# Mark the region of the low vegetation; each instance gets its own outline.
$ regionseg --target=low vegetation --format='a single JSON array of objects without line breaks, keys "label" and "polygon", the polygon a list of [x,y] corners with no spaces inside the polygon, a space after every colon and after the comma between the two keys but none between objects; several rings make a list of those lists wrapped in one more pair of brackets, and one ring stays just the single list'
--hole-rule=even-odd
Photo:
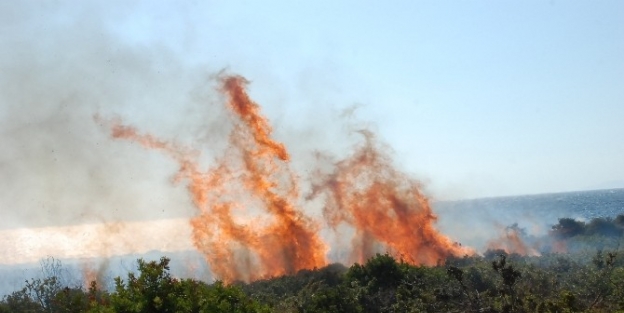
[{"label": "low vegetation", "polygon": [[85,288],[64,286],[53,270],[48,278],[28,280],[22,289],[4,297],[0,303],[0,312],[365,312],[624,312],[624,255],[619,246],[624,226],[624,215],[613,219],[601,219],[585,223],[568,219],[561,219],[548,235],[576,249],[567,253],[543,252],[542,256],[522,256],[499,250],[490,250],[481,255],[450,258],[433,267],[411,265],[389,254],[378,254],[363,264],[354,264],[349,268],[337,263],[318,269],[300,271],[293,275],[252,282],[227,285],[217,282],[209,284],[197,280],[173,278],[169,271],[169,258],[148,262],[139,259],[137,272],[116,278],[111,290],[101,290],[95,282]]}]

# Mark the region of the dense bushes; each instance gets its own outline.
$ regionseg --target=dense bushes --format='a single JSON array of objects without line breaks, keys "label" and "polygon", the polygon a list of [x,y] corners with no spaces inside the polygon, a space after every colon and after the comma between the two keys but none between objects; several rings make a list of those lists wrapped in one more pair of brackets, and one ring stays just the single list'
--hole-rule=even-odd
[{"label": "dense bushes", "polygon": [[586,223],[586,222],[581,221],[570,218],[560,218],[558,224],[552,226],[552,229],[550,235],[560,239],[568,239],[577,236],[591,236],[614,237],[621,237],[624,232],[624,215],[618,215],[615,219],[609,218],[596,218]]},{"label": "dense bushes", "polygon": [[[583,263],[584,256],[576,256],[552,254],[539,257],[525,257],[502,253],[490,259],[478,256],[448,259],[446,264],[435,267],[412,266],[385,254],[374,257],[365,264],[354,264],[343,275],[335,271],[331,280],[341,279],[340,283],[330,287],[322,273],[325,269],[244,285],[243,290],[253,299],[266,303],[265,299],[280,299],[269,304],[274,312],[613,312],[624,309],[624,268],[616,264],[617,256],[614,252],[606,253],[599,252],[594,254],[593,262]],[[288,289],[285,285],[299,287],[289,290],[289,295],[284,297],[282,293],[273,291]]]},{"label": "dense bushes", "polygon": [[355,264],[349,268],[336,264],[320,269],[301,271],[295,275],[259,281],[248,284],[238,283],[228,286],[219,282],[208,284],[194,280],[173,278],[169,272],[169,259],[163,258],[157,262],[138,261],[138,274],[128,274],[126,278],[115,278],[115,289],[108,291],[98,290],[95,282],[86,290],[61,286],[56,277],[28,281],[24,288],[5,297],[0,304],[0,312],[363,312],[614,312],[624,309],[624,271],[617,251],[607,252],[596,251],[591,258],[585,256],[552,254],[536,257],[525,257],[497,251],[484,256],[468,256],[448,259],[445,264],[434,267],[412,266],[387,254],[377,255],[364,264]]},{"label": "dense bushes", "polygon": [[87,290],[77,288],[61,287],[56,283],[59,277],[49,277],[42,280],[35,280],[28,282],[25,288],[5,297],[0,304],[0,312],[89,312],[98,313],[119,312],[123,313],[156,312],[234,312],[238,313],[255,312],[269,312],[269,307],[253,300],[244,293],[238,286],[225,286],[219,282],[209,285],[205,283],[189,279],[177,279],[170,276],[169,269],[169,259],[161,258],[159,262],[146,262],[142,260],[138,261],[138,276],[130,272],[125,280],[119,277],[115,279],[115,289],[111,292],[99,290],[94,281]]}]

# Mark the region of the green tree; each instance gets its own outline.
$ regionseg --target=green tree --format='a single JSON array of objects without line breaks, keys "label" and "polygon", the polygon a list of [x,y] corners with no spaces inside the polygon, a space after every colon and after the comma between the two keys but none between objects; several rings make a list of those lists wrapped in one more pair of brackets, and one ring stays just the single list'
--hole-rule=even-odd
[{"label": "green tree", "polygon": [[267,311],[265,306],[260,305],[244,294],[240,288],[235,286],[225,286],[222,282],[217,282],[210,286],[202,282],[189,279],[180,280],[172,277],[169,272],[169,259],[162,257],[159,262],[154,261],[148,262],[138,259],[138,276],[130,272],[126,281],[118,277],[115,281],[115,292],[110,295],[110,304],[114,311],[122,313],[193,312],[232,312],[236,313],[263,312]]}]

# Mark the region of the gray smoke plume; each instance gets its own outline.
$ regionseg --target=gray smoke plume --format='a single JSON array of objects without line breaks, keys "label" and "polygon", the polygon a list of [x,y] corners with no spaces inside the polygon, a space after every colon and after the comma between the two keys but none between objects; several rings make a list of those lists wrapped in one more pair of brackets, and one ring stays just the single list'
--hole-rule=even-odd
[{"label": "gray smoke plume", "polygon": [[[0,229],[66,225],[97,222],[109,222],[190,216],[192,210],[182,186],[171,187],[169,176],[177,168],[174,163],[162,156],[138,149],[130,144],[110,140],[107,130],[97,123],[93,116],[116,116],[157,134],[166,133],[175,128],[181,142],[192,137],[203,137],[208,144],[219,145],[219,137],[208,135],[219,133],[220,106],[211,106],[213,94],[206,86],[210,80],[206,72],[187,68],[164,47],[143,48],[130,45],[115,37],[110,30],[111,19],[105,20],[101,16],[115,17],[119,12],[107,11],[107,6],[86,5],[80,8],[54,2],[20,2],[2,1],[0,5],[0,155]],[[212,126],[200,129],[199,124]],[[117,11],[125,7],[118,5]]]}]

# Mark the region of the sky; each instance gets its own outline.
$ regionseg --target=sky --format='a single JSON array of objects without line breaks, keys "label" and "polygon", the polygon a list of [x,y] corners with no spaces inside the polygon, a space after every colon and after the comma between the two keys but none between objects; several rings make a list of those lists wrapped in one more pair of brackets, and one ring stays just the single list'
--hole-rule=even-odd
[{"label": "sky", "polygon": [[[624,111],[624,4],[619,1],[393,1],[306,1],[226,1],[187,3],[181,6],[172,2],[145,2],[116,10],[107,24],[115,34],[131,45],[150,46],[163,45],[174,54],[191,63],[206,64],[213,69],[226,68],[251,80],[250,92],[275,122],[296,124],[310,122],[310,111],[334,110],[357,105],[357,117],[371,124],[394,151],[397,162],[425,182],[431,192],[441,198],[468,198],[580,190],[624,186],[624,125],[621,121]],[[320,118],[312,122],[322,124],[327,122]]]},{"label": "sky", "polygon": [[[92,116],[116,118],[161,137],[189,142],[198,137],[210,142],[200,149],[219,145],[221,111],[212,108],[217,101],[210,88],[211,78],[223,71],[244,76],[250,81],[249,92],[273,123],[276,137],[303,159],[314,149],[344,149],[339,140],[354,125],[372,129],[400,168],[417,177],[434,200],[444,200],[624,187],[624,122],[624,58],[624,2],[618,1],[225,1],[20,1],[0,1],[0,135],[4,148],[0,155],[1,206],[14,211],[0,223],[0,228],[49,225],[62,218],[65,223],[109,221],[119,214],[119,207],[138,207],[135,213],[125,212],[129,220],[137,219],[147,210],[157,218],[179,217],[193,212],[183,186],[170,184],[177,165],[163,156],[112,140]],[[35,211],[42,217],[36,221],[29,220]]]}]

